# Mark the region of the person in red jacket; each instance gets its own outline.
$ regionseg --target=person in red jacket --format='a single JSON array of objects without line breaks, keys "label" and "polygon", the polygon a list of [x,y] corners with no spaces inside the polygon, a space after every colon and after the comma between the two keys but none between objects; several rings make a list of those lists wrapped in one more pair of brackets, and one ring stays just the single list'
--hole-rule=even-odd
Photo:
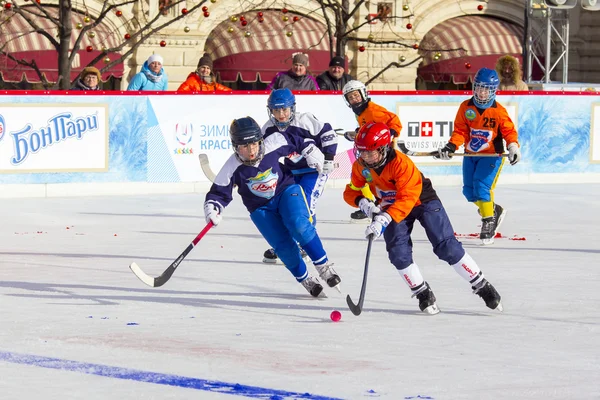
[{"label": "person in red jacket", "polygon": [[[422,174],[408,156],[392,147],[390,129],[386,124],[371,122],[361,127],[355,139],[356,161],[352,164],[351,183],[347,185],[343,195],[346,202],[353,207],[358,207],[373,220],[365,232],[365,236],[377,239],[383,234],[390,262],[395,266],[402,278],[419,301],[420,310],[429,314],[437,314],[439,310],[431,287],[424,279],[419,268],[413,259],[411,234],[416,220],[422,225],[436,255],[451,266],[464,279],[469,283],[475,293],[482,298],[489,309],[502,311],[501,297],[493,286],[484,276],[477,264],[454,236],[454,230],[447,214],[429,179]],[[363,196],[360,191],[356,191],[352,187],[362,187],[368,184],[377,200],[377,204]]]},{"label": "person in red jacket", "polygon": [[180,92],[204,92],[209,91],[213,92],[224,91],[231,91],[231,89],[223,85],[216,82],[216,78],[213,72],[213,63],[209,55],[205,53],[203,57],[200,58],[196,71],[190,73],[185,81],[181,84],[177,91]]}]

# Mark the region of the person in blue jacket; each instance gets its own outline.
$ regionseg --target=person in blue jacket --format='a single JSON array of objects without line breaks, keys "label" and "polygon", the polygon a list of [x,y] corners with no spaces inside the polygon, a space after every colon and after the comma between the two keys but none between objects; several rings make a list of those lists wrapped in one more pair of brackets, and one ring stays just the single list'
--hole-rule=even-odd
[{"label": "person in blue jacket", "polygon": [[157,54],[153,54],[144,63],[139,73],[135,75],[129,84],[127,90],[146,91],[164,91],[168,90],[168,77],[163,68],[163,58]]},{"label": "person in blue jacket", "polygon": [[329,287],[337,287],[341,280],[332,268],[320,238],[312,222],[302,189],[294,180],[294,175],[278,160],[295,151],[301,153],[309,167],[322,170],[325,157],[312,140],[277,132],[265,138],[260,126],[250,116],[233,120],[229,131],[234,154],[228,159],[217,175],[205,199],[204,210],[206,221],[218,225],[221,221],[223,211],[233,199],[232,193],[235,186],[249,214],[252,221],[298,282],[314,297],[318,297],[324,289],[317,278],[310,275],[300,252],[299,243],[312,260],[321,279],[325,280]]}]

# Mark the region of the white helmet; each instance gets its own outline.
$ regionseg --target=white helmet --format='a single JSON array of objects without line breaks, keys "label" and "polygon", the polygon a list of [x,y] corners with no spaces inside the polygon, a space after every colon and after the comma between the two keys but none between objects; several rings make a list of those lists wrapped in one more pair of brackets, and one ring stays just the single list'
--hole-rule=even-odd
[{"label": "white helmet", "polygon": [[[360,106],[364,104],[368,101],[368,93],[365,85],[361,82],[357,80],[351,80],[343,87],[343,91],[344,99],[346,103],[349,107],[356,106]],[[353,105],[349,103],[347,96],[350,92],[358,91],[362,98],[361,102]]]}]

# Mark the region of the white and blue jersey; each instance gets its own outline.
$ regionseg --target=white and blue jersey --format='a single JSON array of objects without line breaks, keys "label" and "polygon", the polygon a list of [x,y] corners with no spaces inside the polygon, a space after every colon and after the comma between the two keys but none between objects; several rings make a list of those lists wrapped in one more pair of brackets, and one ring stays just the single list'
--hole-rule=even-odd
[{"label": "white and blue jersey", "polygon": [[293,176],[289,170],[279,163],[279,159],[297,151],[301,151],[315,142],[305,140],[299,137],[291,137],[278,132],[264,139],[265,154],[259,162],[252,166],[241,163],[234,154],[228,159],[216,177],[214,182],[206,196],[206,201],[214,203],[221,212],[232,200],[232,194],[234,185],[238,186],[238,192],[246,208],[251,212],[264,205],[277,195],[282,192],[289,186],[295,183]]},{"label": "white and blue jersey", "polygon": [[[319,148],[328,160],[332,160],[336,154],[338,141],[338,136],[334,131],[329,123],[324,123],[320,121],[313,115],[309,113],[296,113],[290,124],[287,128],[284,133],[290,136],[314,141],[315,145]],[[297,152],[290,152],[284,160],[284,164],[296,174],[299,173],[316,172],[315,169],[308,167],[305,159]],[[280,133],[278,129],[272,121],[268,121],[262,128],[264,137],[266,138],[275,133]]]}]

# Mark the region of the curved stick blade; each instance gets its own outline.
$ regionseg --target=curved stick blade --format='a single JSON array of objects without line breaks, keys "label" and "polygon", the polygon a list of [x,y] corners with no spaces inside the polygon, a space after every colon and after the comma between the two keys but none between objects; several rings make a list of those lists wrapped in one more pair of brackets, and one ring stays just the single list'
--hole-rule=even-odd
[{"label": "curved stick blade", "polygon": [[348,306],[351,312],[356,316],[360,315],[362,311],[362,308],[360,304],[356,305],[355,305],[351,299],[350,295],[347,295],[346,300]]}]

